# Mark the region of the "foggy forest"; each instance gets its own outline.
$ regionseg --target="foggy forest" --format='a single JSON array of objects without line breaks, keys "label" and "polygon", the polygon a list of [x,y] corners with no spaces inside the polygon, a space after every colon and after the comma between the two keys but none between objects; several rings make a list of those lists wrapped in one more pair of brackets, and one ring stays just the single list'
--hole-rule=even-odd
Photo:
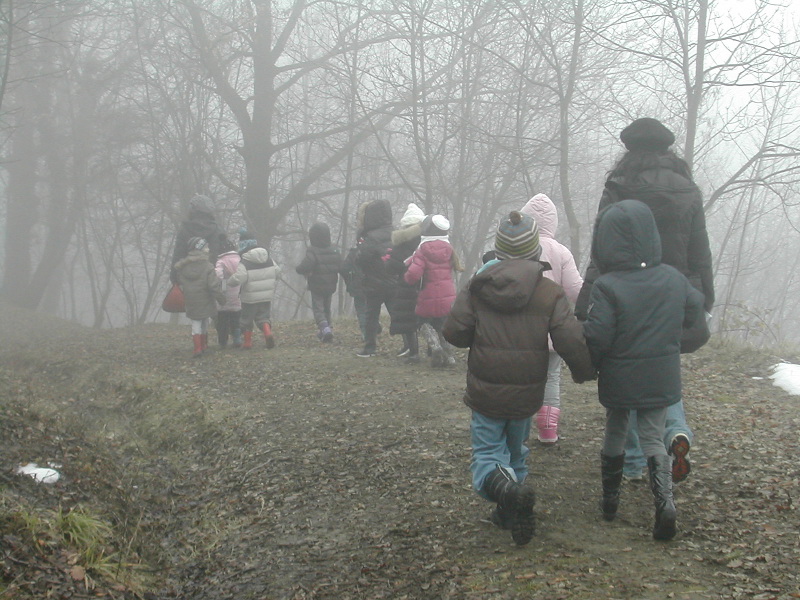
[{"label": "foggy forest", "polygon": [[[541,191],[551,197],[560,211],[559,240],[571,249],[582,272],[588,262],[592,227],[606,174],[624,150],[618,132],[633,119],[655,116],[676,133],[675,152],[688,162],[703,193],[717,291],[712,324],[714,334],[769,347],[795,342],[800,334],[800,76],[798,22],[788,0],[313,0],[0,0],[0,216],[2,295],[6,301],[99,328],[131,326],[171,318],[161,310],[176,231],[194,193],[212,197],[221,223],[233,238],[240,226],[255,230],[285,274],[272,307],[276,321],[308,315],[303,279],[295,273],[311,223],[325,221],[343,252],[353,245],[357,205],[380,197],[391,201],[397,221],[409,202],[451,219],[451,241],[470,274],[491,242],[499,217]],[[339,290],[337,310],[350,313],[349,298]]]}]

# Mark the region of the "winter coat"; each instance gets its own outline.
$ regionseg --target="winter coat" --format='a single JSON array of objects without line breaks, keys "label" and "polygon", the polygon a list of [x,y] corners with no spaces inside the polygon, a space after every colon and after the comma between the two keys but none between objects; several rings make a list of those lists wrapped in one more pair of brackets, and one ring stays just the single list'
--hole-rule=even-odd
[{"label": "winter coat", "polygon": [[362,269],[356,264],[356,260],[358,251],[358,247],[353,247],[348,252],[342,264],[340,273],[345,283],[346,289],[349,295],[355,298],[364,296],[363,282],[364,276]]},{"label": "winter coat", "polygon": [[215,271],[222,284],[222,288],[225,294],[226,300],[218,308],[219,311],[241,311],[240,285],[233,285],[229,283],[230,277],[236,272],[241,259],[240,255],[235,251],[229,251],[220,255],[216,262]]},{"label": "winter coat", "polygon": [[342,266],[342,259],[339,250],[331,244],[331,237],[329,227],[323,223],[314,223],[309,230],[310,245],[307,249],[305,257],[296,268],[297,273],[306,277],[309,290],[314,294],[327,295],[333,294],[337,290],[339,273]]},{"label": "winter coat", "polygon": [[189,319],[198,320],[214,317],[217,312],[217,303],[225,302],[225,295],[222,291],[220,281],[217,276],[213,265],[209,262],[207,249],[190,251],[186,257],[178,261],[175,265],[177,280],[183,292],[185,300],[186,315]]},{"label": "winter coat", "polygon": [[458,347],[469,347],[467,385],[464,401],[472,409],[488,417],[498,419],[519,419],[531,417],[542,406],[549,362],[548,333],[552,338],[555,348],[568,364],[576,381],[594,379],[594,371],[579,322],[574,317],[562,287],[543,277],[543,265],[537,261],[521,259],[507,259],[486,264],[459,293],[443,327],[445,340]]},{"label": "winter coat", "polygon": [[655,220],[646,205],[634,200],[625,200],[614,204],[602,212],[596,221],[592,245],[592,258],[601,275],[595,280],[590,296],[589,309],[584,331],[593,362],[599,371],[598,389],[600,402],[605,406],[633,409],[664,407],[681,400],[680,344],[683,327],[689,326],[698,318],[703,319],[703,297],[678,270],[661,262],[661,246]]},{"label": "winter coat", "polygon": [[269,256],[268,250],[258,246],[248,250],[242,254],[241,261],[236,271],[229,280],[229,285],[239,285],[241,302],[245,304],[252,304],[272,301],[276,285],[281,273],[280,267],[275,264]]},{"label": "winter coat", "polygon": [[557,241],[555,237],[559,222],[557,210],[551,199],[544,194],[537,194],[529,200],[520,212],[533,218],[538,225],[540,242],[542,251],[539,261],[550,264],[551,269],[544,272],[544,276],[554,281],[563,287],[567,297],[573,305],[577,300],[583,281],[571,252],[567,247]]},{"label": "winter coat", "polygon": [[411,256],[418,246],[421,238],[420,233],[421,229],[419,223],[394,231],[391,238],[392,246],[386,265],[387,270],[395,275],[396,279],[395,294],[389,311],[391,316],[390,335],[413,333],[417,328],[417,318],[415,312],[417,302],[418,288],[416,284],[407,284],[404,278],[407,268],[405,261]]},{"label": "winter coat", "polygon": [[415,312],[419,317],[430,318],[444,317],[449,313],[456,296],[456,291],[453,275],[453,248],[446,239],[424,238],[422,242],[410,259],[407,271],[404,276],[405,282],[412,285],[421,283],[421,288],[417,298]]},{"label": "winter coat", "polygon": [[175,263],[189,255],[188,240],[195,236],[206,240],[209,248],[208,260],[213,267],[215,263],[220,249],[220,240],[225,236],[225,232],[217,222],[213,213],[203,206],[199,208],[191,208],[187,217],[181,224],[177,233],[173,254],[170,278],[173,283],[177,282],[177,274],[175,270]]},{"label": "winter coat", "polygon": [[359,207],[359,229],[361,236],[359,242],[356,263],[362,270],[364,275],[363,286],[365,294],[387,294],[393,290],[396,282],[395,276],[386,269],[386,263],[391,246],[392,220],[392,212],[390,203],[385,200],[375,200]]},{"label": "winter coat", "polygon": [[[709,313],[713,307],[715,296],[713,283],[712,262],[701,192],[695,183],[679,172],[670,156],[662,156],[656,168],[645,170],[633,181],[627,181],[620,178],[608,178],[598,208],[598,215],[609,205],[624,199],[636,199],[648,205],[655,218],[662,244],[662,262],[679,270],[704,294],[704,307]],[[591,286],[598,275],[597,267],[591,262],[587,269],[584,284],[576,304],[576,316],[585,320]]]}]

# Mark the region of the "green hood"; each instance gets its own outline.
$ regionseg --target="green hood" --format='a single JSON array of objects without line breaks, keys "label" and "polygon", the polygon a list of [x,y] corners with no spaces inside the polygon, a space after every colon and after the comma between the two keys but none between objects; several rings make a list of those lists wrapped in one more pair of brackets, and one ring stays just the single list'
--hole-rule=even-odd
[{"label": "green hood", "polygon": [[602,274],[613,271],[628,271],[655,266],[661,263],[661,241],[652,212],[645,204],[637,200],[622,200],[611,205],[600,213],[595,224],[592,246],[592,258]]}]

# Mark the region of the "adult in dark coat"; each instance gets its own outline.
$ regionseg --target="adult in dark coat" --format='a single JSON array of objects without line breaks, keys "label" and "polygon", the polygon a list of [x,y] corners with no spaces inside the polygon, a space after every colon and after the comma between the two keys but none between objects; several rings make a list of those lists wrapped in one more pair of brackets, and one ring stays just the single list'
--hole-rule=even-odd
[{"label": "adult in dark coat", "polygon": [[592,243],[592,258],[600,274],[593,285],[584,332],[592,361],[598,370],[598,390],[600,403],[606,408],[607,416],[601,463],[603,494],[602,509],[605,520],[613,520],[617,511],[630,409],[637,409],[640,440],[647,462],[656,508],[654,538],[668,540],[674,536],[676,513],[672,496],[672,481],[669,457],[663,442],[668,407],[681,401],[680,343],[683,329],[703,318],[703,296],[678,270],[661,262],[661,245],[653,214],[646,205],[636,200],[622,200],[606,208],[597,218]]},{"label": "adult in dark coat", "polygon": [[191,237],[198,237],[204,239],[208,245],[208,260],[214,265],[220,252],[220,244],[226,237],[225,231],[216,220],[213,201],[207,196],[198,194],[191,198],[186,218],[182,221],[177,233],[171,265],[170,280],[173,284],[177,282],[177,272],[175,268],[176,263],[187,256],[190,250],[188,242]]},{"label": "adult in dark coat", "polygon": [[[650,118],[639,118],[622,130],[620,138],[627,151],[608,175],[598,209],[598,215],[611,204],[626,199],[638,199],[651,209],[660,235],[662,250],[662,262],[672,266],[684,274],[697,289],[703,293],[705,312],[710,313],[714,303],[714,292],[711,255],[703,208],[702,194],[692,179],[689,166],[670,149],[675,140],[674,134],[658,120]],[[680,481],[689,474],[690,466],[687,456],[694,435],[688,425],[682,401],[669,408],[665,433],[665,444],[674,456],[673,475],[675,481]],[[626,447],[625,476],[631,479],[641,479],[645,461],[638,439],[635,412],[631,417],[628,443]],[[685,331],[682,340],[682,352],[691,352],[703,345],[709,337],[706,320],[697,320],[693,327]],[[576,317],[585,321],[592,286],[599,273],[596,266],[592,261],[586,271],[584,283],[576,303]]]},{"label": "adult in dark coat", "polygon": [[392,211],[390,203],[386,200],[376,200],[359,206],[358,230],[361,232],[356,259],[356,264],[364,271],[363,286],[366,303],[365,325],[366,331],[364,349],[356,354],[361,357],[370,357],[376,354],[380,312],[383,305],[389,310],[394,297],[397,278],[386,267],[391,247],[392,219]]},{"label": "adult in dark coat", "polygon": [[330,230],[327,224],[319,222],[313,224],[309,230],[309,237],[310,245],[307,249],[305,257],[296,268],[297,273],[305,276],[311,296],[312,311],[319,331],[318,336],[322,342],[333,342],[331,310],[331,298],[337,288],[339,275],[342,265],[342,257],[338,249],[332,245]]},{"label": "adult in dark coat", "polygon": [[421,236],[421,224],[425,218],[424,212],[414,203],[410,203],[400,222],[400,228],[392,232],[391,240],[392,246],[386,266],[389,271],[397,276],[395,295],[390,310],[390,335],[399,334],[403,336],[403,346],[397,355],[412,362],[419,361],[418,351],[417,318],[415,311],[418,293],[418,285],[407,284],[404,279],[404,275],[407,269],[405,262],[414,252],[420,244]]}]

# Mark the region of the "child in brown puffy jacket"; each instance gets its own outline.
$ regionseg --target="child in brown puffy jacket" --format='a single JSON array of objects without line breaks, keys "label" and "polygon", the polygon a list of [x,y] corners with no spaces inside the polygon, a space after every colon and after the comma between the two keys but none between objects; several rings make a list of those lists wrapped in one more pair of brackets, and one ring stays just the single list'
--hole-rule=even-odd
[{"label": "child in brown puffy jacket", "polygon": [[220,281],[214,267],[209,260],[209,248],[206,240],[199,237],[193,237],[188,240],[188,255],[174,264],[177,275],[177,281],[183,292],[185,299],[186,315],[191,321],[195,357],[201,356],[208,346],[208,327],[210,320],[217,314],[217,303],[225,303],[225,295],[222,290]]},{"label": "child in brown puffy jacket", "polygon": [[498,504],[491,518],[495,524],[511,530],[514,541],[521,546],[528,543],[534,534],[535,524],[533,512],[535,497],[533,488],[525,482],[528,472],[526,460],[530,451],[526,445],[531,430],[531,417],[542,407],[549,360],[548,333],[556,351],[563,357],[577,382],[593,379],[595,374],[580,324],[575,318],[562,287],[542,275],[546,267],[538,261],[541,251],[537,225],[532,218],[513,211],[501,221],[496,236],[495,247],[496,259],[488,261],[459,293],[443,328],[443,336],[456,347],[469,347],[467,385],[464,401],[472,411],[471,431],[472,443],[472,479],[474,489],[485,498]]}]

